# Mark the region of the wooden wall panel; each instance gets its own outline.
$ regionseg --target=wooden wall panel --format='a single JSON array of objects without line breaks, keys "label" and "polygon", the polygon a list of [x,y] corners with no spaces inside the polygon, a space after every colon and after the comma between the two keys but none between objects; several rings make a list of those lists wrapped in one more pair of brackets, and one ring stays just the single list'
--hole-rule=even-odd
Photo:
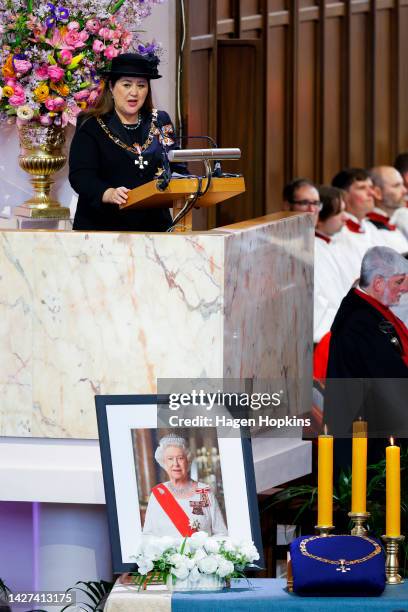
[{"label": "wooden wall panel", "polygon": [[287,107],[288,106],[285,68],[287,51],[287,32],[285,27],[277,27],[269,30],[267,65],[274,67],[266,83],[267,90],[266,107],[266,194],[265,209],[268,213],[279,209],[282,205],[282,191],[285,172],[285,165],[287,141],[282,127],[285,123]]},{"label": "wooden wall panel", "polygon": [[396,24],[396,40],[398,44],[396,48],[397,57],[395,62],[398,62],[399,69],[398,80],[396,78],[392,85],[394,89],[398,88],[395,97],[395,104],[397,112],[396,135],[396,140],[394,154],[403,151],[408,151],[408,59],[408,38],[407,34],[408,30],[408,6],[401,6],[395,18]]},{"label": "wooden wall panel", "polygon": [[324,84],[323,124],[321,161],[322,167],[318,180],[327,184],[338,171],[342,164],[342,133],[343,119],[342,96],[342,39],[343,35],[341,18],[327,18],[325,43]]},{"label": "wooden wall panel", "polygon": [[350,117],[350,129],[349,133],[350,145],[350,149],[349,158],[346,164],[352,166],[364,166],[369,163],[368,158],[367,143],[368,137],[367,112],[371,104],[367,62],[368,58],[367,48],[368,44],[368,17],[365,13],[352,15],[350,36],[351,46],[351,55],[352,59],[350,73],[350,105],[349,109]]},{"label": "wooden wall panel", "polygon": [[315,176],[316,170],[315,150],[316,144],[316,106],[317,102],[316,79],[317,75],[316,54],[316,24],[312,22],[305,22],[300,25],[299,32],[299,45],[300,51],[298,61],[298,94],[296,108],[298,130],[295,167],[297,176]]},{"label": "wooden wall panel", "polygon": [[[223,169],[229,172],[243,172],[246,182],[246,193],[217,208],[217,225],[223,225],[261,215],[264,209],[263,168],[264,132],[265,124],[261,92],[262,88],[261,75],[262,62],[260,41],[230,40],[232,41],[220,41],[218,47],[218,73],[219,77],[218,118],[218,142],[221,147],[239,147],[243,153],[240,161],[223,161]],[[239,65],[241,78],[236,78],[234,65]],[[237,120],[238,113],[242,119]]]},{"label": "wooden wall panel", "polygon": [[373,158],[373,164],[386,164],[390,163],[390,153],[393,147],[392,139],[393,135],[392,97],[391,78],[393,67],[393,55],[391,11],[387,10],[378,11],[376,32],[375,49],[375,85],[374,90],[375,102],[375,130]]}]

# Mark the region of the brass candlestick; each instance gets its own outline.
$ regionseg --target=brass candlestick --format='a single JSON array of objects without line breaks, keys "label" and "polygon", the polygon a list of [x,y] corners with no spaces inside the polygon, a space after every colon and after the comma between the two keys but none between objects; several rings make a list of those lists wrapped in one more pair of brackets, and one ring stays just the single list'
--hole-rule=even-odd
[{"label": "brass candlestick", "polygon": [[365,536],[368,534],[368,530],[366,529],[365,524],[368,519],[371,515],[369,512],[360,512],[362,513],[349,512],[348,515],[352,521],[354,526],[351,530],[351,535],[360,536]]},{"label": "brass candlestick", "polygon": [[384,535],[382,538],[386,545],[386,582],[391,585],[396,584],[400,584],[404,582],[403,578],[398,574],[399,567],[398,552],[399,548],[399,544],[405,540],[404,536],[391,536]]},{"label": "brass candlestick", "polygon": [[335,527],[333,525],[329,526],[324,526],[318,525],[314,527],[320,533],[318,534],[322,537],[328,536],[330,533],[330,531],[334,530]]}]

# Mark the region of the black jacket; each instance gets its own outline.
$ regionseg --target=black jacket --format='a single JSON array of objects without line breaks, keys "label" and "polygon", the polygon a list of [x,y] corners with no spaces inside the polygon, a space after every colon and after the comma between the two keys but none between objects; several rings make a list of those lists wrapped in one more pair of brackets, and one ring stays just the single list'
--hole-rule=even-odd
[{"label": "black jacket", "polygon": [[[123,149],[106,134],[95,118],[92,117],[84,121],[79,120],[71,146],[69,160],[70,167],[69,176],[70,184],[79,195],[73,228],[77,230],[148,231],[164,231],[169,227],[171,220],[169,209],[154,209],[143,211],[132,209],[121,210],[115,205],[103,203],[102,196],[107,188],[123,186],[132,189],[152,180],[158,168],[163,166],[163,146],[157,135],[143,153],[143,160],[149,162],[141,170],[137,164],[138,154]],[[101,117],[111,133],[130,146],[134,141],[143,146],[148,136],[152,120],[152,113],[144,113],[141,125],[137,130],[126,130],[121,123],[116,114],[112,113]],[[166,141],[165,148],[169,150],[176,147],[173,127],[169,115],[163,111],[159,111],[157,123]],[[186,166],[173,164],[171,170],[186,174]]]},{"label": "black jacket", "polygon": [[331,328],[331,335],[324,410],[325,420],[331,433],[340,437],[350,435],[352,430],[352,422],[360,416],[367,420],[370,434],[379,437],[383,436],[408,434],[408,369],[401,356],[401,342],[395,329],[376,308],[358,295],[352,289],[343,300]]}]

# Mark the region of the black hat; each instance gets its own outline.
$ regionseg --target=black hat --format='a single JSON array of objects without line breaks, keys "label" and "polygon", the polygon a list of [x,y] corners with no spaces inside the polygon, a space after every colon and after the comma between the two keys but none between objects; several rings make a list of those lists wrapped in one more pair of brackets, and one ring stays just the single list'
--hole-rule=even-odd
[{"label": "black hat", "polygon": [[159,63],[159,59],[154,55],[152,53],[144,55],[133,53],[123,53],[112,59],[111,70],[103,72],[103,76],[109,78],[114,76],[119,77],[125,76],[142,77],[148,79],[157,79],[162,77],[158,73],[157,67]]}]

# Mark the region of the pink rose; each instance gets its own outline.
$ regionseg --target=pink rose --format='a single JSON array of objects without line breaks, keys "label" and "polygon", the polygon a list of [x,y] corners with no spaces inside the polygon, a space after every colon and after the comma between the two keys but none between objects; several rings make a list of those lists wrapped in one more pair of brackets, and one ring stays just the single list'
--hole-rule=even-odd
[{"label": "pink rose", "polygon": [[51,80],[55,82],[59,81],[63,78],[65,73],[63,69],[61,67],[54,65],[50,65],[52,66],[48,66],[48,75]]},{"label": "pink rose", "polygon": [[62,64],[67,65],[71,63],[73,55],[72,54],[68,49],[63,49],[59,54],[60,60]]},{"label": "pink rose", "polygon": [[122,39],[122,45],[126,50],[131,45],[133,38],[133,37],[132,33],[129,33],[129,32],[123,36]]},{"label": "pink rose", "polygon": [[37,68],[35,72],[37,77],[41,79],[46,79],[48,76],[48,66],[47,64],[43,64]]},{"label": "pink rose", "polygon": [[9,104],[12,106],[16,107],[20,106],[24,104],[26,100],[24,92],[19,94],[15,93],[8,100]]},{"label": "pink rose", "polygon": [[105,48],[105,46],[102,41],[101,41],[97,39],[95,40],[94,40],[92,48],[95,53],[98,53],[102,52]]},{"label": "pink rose", "polygon": [[16,85],[16,79],[14,78],[7,78],[5,81],[5,86],[13,87],[13,90]]},{"label": "pink rose", "polygon": [[80,101],[87,100],[89,96],[90,92],[90,90],[88,89],[84,89],[80,91],[75,93],[74,96],[73,96],[76,101]]},{"label": "pink rose", "polygon": [[80,24],[76,21],[71,21],[67,26],[68,31],[79,30],[80,26]]},{"label": "pink rose", "polygon": [[57,112],[62,110],[65,106],[65,102],[63,98],[59,97],[54,97],[56,98],[49,98],[45,101],[45,105],[48,110],[53,112]]},{"label": "pink rose", "polygon": [[99,30],[98,34],[100,37],[108,40],[111,39],[112,35],[112,30],[108,29],[110,28],[103,27]]},{"label": "pink rose", "polygon": [[113,31],[112,36],[112,40],[116,40],[116,41],[120,40],[120,39],[122,35],[122,31],[119,29],[117,29]]},{"label": "pink rose", "polygon": [[104,53],[105,57],[110,60],[119,55],[119,49],[115,48],[113,45],[109,45],[105,50]]},{"label": "pink rose", "polygon": [[[68,48],[76,49],[84,47],[85,43],[79,32],[76,30],[71,30],[66,33],[64,37],[64,42]],[[88,37],[88,35],[85,31],[85,37],[86,35],[85,41]]]},{"label": "pink rose", "polygon": [[32,64],[31,62],[27,60],[22,60],[16,59],[13,61],[16,72],[21,74],[22,75],[26,73],[32,68]]},{"label": "pink rose", "polygon": [[86,22],[86,29],[90,32],[94,34],[96,34],[99,30],[101,26],[99,21],[95,19],[91,19]]}]

